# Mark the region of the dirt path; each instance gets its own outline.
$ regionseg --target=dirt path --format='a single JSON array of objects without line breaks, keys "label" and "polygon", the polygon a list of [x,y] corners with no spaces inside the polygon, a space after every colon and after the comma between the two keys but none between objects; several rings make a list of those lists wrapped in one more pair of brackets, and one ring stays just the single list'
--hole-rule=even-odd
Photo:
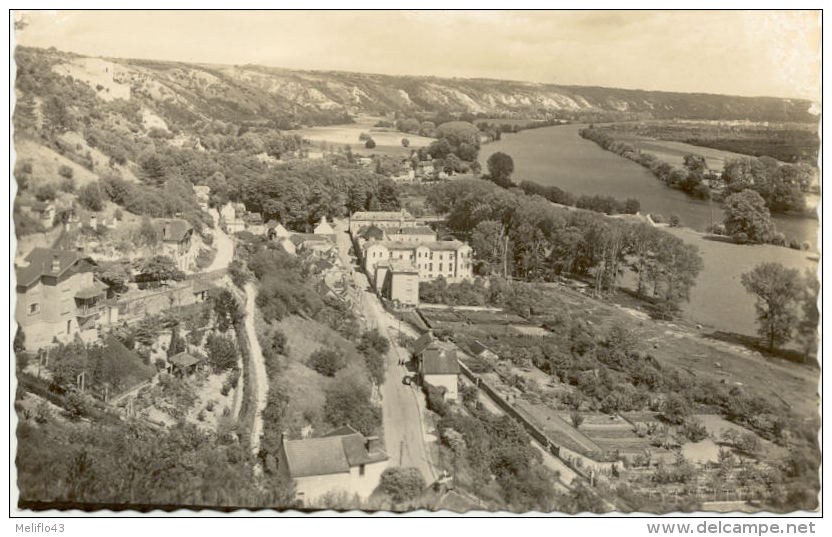
[{"label": "dirt path", "polygon": [[250,356],[250,386],[253,391],[256,402],[255,413],[250,442],[252,452],[256,454],[259,450],[260,438],[263,430],[262,413],[266,405],[268,393],[268,379],[266,373],[264,360],[259,342],[256,336],[254,325],[254,318],[256,289],[253,283],[249,282],[245,285],[246,299],[245,332],[249,342]]},{"label": "dirt path", "polygon": [[213,208],[211,214],[215,221],[214,238],[214,245],[217,251],[214,259],[210,266],[203,271],[208,272],[227,268],[233,259],[234,251],[234,242],[218,225],[219,216]]}]

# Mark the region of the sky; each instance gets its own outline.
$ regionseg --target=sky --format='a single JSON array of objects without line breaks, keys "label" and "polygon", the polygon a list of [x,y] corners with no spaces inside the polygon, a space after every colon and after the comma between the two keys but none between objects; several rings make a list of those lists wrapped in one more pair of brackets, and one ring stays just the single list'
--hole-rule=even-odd
[{"label": "sky", "polygon": [[250,11],[60,11],[42,12],[15,12],[16,20],[23,19],[14,33],[18,45],[50,47],[92,56],[152,59],[225,64],[257,64],[295,69],[332,70],[464,78],[479,77],[547,83],[810,99],[820,102],[819,64],[820,27],[817,12],[729,11],[305,11],[258,12]]}]

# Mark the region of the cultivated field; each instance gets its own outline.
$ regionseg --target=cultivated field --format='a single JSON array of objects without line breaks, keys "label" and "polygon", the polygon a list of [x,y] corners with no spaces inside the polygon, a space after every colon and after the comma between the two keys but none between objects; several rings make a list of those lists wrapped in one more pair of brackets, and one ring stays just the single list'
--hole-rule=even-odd
[{"label": "cultivated field", "polygon": [[727,159],[746,156],[737,153],[688,144],[681,142],[654,139],[617,131],[613,131],[612,135],[617,140],[628,143],[637,149],[654,155],[660,159],[676,167],[682,167],[684,154],[696,154],[704,157],[710,170],[721,171]]},{"label": "cultivated field", "polygon": [[[389,128],[373,127],[381,118],[365,116],[359,116],[354,124],[312,127],[287,132],[291,134],[298,134],[309,140],[317,147],[334,146],[339,149],[349,144],[353,152],[364,154],[382,154],[406,156],[410,154],[410,150],[429,145],[434,139],[405,133]],[[372,149],[366,149],[363,141],[359,140],[360,133],[368,133],[376,143],[376,147]],[[402,146],[401,141],[404,137],[410,141],[410,146],[406,148]]]}]

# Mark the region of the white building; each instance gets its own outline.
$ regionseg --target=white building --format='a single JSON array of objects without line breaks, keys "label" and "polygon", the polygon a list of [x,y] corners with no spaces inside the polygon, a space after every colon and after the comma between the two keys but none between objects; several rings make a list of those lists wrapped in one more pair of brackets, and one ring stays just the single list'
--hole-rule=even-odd
[{"label": "white building", "polygon": [[320,438],[308,438],[300,440],[288,440],[283,436],[278,469],[286,476],[294,480],[296,489],[296,498],[306,506],[321,506],[315,502],[328,493],[345,493],[351,496],[356,494],[363,499],[368,498],[379,484],[381,474],[388,467],[389,457],[381,447],[381,443],[378,437],[366,437],[348,425],[335,430]]},{"label": "white building", "polygon": [[427,281],[442,277],[451,283],[473,278],[473,260],[472,247],[458,240],[446,241],[412,242],[404,241],[379,241],[371,240],[364,244],[362,253],[365,271],[370,276],[375,274],[376,265],[383,261],[408,261],[417,269],[420,281]]}]

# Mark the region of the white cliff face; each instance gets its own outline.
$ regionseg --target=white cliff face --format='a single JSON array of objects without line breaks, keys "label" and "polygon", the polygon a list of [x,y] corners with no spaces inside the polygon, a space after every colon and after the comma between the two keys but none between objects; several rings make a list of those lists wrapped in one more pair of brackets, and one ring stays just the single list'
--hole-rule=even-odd
[{"label": "white cliff face", "polygon": [[297,71],[256,66],[218,66],[129,60],[107,60],[79,57],[62,57],[51,66],[55,72],[72,77],[86,84],[103,100],[141,100],[148,104],[161,101],[180,106],[189,113],[208,116],[225,108],[237,118],[249,112],[253,118],[264,114],[302,116],[328,113],[377,114],[412,111],[484,114],[499,117],[507,115],[536,116],[560,111],[625,114],[656,118],[683,117],[693,119],[748,119],[754,121],[809,121],[819,108],[811,102],[791,99],[749,98],[718,95],[685,94],[591,87],[566,86],[498,80],[392,76],[360,73]]}]

